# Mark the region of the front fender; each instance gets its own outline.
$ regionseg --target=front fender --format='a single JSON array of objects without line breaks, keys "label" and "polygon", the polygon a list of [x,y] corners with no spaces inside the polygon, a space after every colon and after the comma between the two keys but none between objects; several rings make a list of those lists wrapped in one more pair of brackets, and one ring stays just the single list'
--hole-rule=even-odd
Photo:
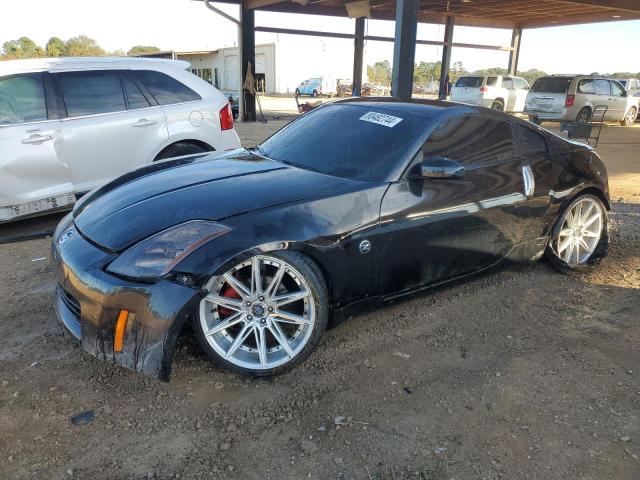
[{"label": "front fender", "polygon": [[[211,276],[221,273],[244,256],[286,249],[294,249],[306,255],[316,262],[325,275],[333,305],[340,306],[370,295],[377,293],[377,261],[376,236],[379,224],[379,208],[386,184],[304,203],[256,211],[220,221],[230,228],[231,232],[204,245],[192,253],[176,267],[175,271],[191,276],[197,286],[203,286]],[[359,244],[365,239],[369,239],[374,248],[366,254],[360,253]]]}]

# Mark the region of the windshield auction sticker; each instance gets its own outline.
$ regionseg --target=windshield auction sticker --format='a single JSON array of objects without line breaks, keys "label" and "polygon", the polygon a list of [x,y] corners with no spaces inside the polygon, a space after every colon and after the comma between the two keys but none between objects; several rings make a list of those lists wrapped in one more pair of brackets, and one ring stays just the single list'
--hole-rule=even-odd
[{"label": "windshield auction sticker", "polygon": [[397,117],[381,113],[370,111],[363,115],[360,120],[380,125],[391,128],[398,124],[398,123],[402,121],[402,118]]}]

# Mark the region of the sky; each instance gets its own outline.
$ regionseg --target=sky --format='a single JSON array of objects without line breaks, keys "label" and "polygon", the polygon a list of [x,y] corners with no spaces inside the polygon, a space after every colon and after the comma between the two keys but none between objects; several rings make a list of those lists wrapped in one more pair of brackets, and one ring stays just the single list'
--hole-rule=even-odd
[{"label": "sky", "polygon": [[[110,0],[103,2],[80,0],[13,0],[3,2],[3,13],[0,19],[0,43],[26,35],[43,47],[52,35],[65,39],[82,34],[92,37],[106,50],[128,49],[135,45],[153,45],[165,50],[185,51],[206,50],[235,45],[237,41],[237,28],[229,21],[208,10],[202,2],[190,0]],[[640,55],[631,54],[633,45],[640,41],[640,20],[525,30],[522,39],[519,70],[535,68],[551,73],[612,73],[618,71],[640,72]],[[302,79],[331,72],[336,78],[352,77],[353,40],[270,34],[257,32],[256,43],[275,43],[278,54],[277,75]],[[354,33],[354,20],[345,18],[282,14],[270,12],[256,12],[256,25]],[[463,48],[453,48],[452,62],[460,61],[469,71],[489,67],[507,67],[509,53]],[[499,45],[510,45],[511,30],[455,27],[454,42]],[[367,42],[365,49],[365,63],[371,64],[384,59],[392,60],[394,44],[385,42]],[[419,24],[418,39],[439,40],[443,38],[444,25]],[[416,49],[416,62],[441,60],[441,47],[418,45]],[[367,30],[370,35],[394,36],[394,22],[368,21]],[[237,17],[238,6],[217,4],[220,8]]]}]

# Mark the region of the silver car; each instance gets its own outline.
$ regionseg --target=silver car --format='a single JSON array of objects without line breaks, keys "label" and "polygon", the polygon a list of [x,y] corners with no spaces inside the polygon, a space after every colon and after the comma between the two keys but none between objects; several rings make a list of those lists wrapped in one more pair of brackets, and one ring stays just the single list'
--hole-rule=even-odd
[{"label": "silver car", "polygon": [[618,81],[602,77],[582,75],[555,75],[540,78],[536,80],[527,96],[524,112],[529,115],[529,121],[538,124],[542,121],[569,121],[588,122],[592,118],[594,110],[598,107],[598,112],[595,119],[600,120],[600,113],[604,112],[603,121],[618,121],[625,126],[629,126],[633,124],[638,113],[638,98],[629,95],[623,86]]}]

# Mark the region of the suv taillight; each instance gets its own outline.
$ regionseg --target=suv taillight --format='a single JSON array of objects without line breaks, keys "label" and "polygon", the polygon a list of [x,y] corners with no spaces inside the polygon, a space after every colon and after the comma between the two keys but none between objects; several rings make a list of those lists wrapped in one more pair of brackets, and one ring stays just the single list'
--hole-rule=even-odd
[{"label": "suv taillight", "polygon": [[566,96],[565,103],[564,107],[572,107],[574,104],[575,99],[575,95],[569,94]]},{"label": "suv taillight", "polygon": [[482,86],[479,91],[481,92],[479,93],[485,93],[487,92],[487,88],[486,86]]},{"label": "suv taillight", "polygon": [[233,119],[232,107],[228,102],[227,105],[221,109],[219,113],[221,131],[233,129],[234,124]]}]

